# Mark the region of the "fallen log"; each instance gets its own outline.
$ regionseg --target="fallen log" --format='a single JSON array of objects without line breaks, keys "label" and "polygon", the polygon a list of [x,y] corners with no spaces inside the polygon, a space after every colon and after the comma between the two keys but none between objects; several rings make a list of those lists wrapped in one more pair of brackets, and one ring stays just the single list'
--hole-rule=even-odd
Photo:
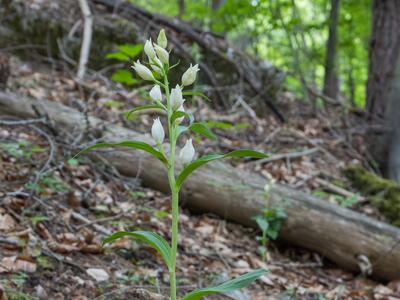
[{"label": "fallen log", "polygon": [[[272,187],[267,205],[276,206],[286,202],[285,211],[288,216],[280,233],[280,240],[317,252],[346,269],[359,272],[358,258],[368,259],[372,265],[372,273],[375,278],[388,279],[400,278],[400,229],[370,218],[359,213],[342,208],[296,190],[277,184]],[[260,213],[267,204],[264,192],[266,180],[257,174],[236,169],[228,164],[218,163],[197,170],[185,184],[182,191],[182,204],[192,210],[203,212],[211,212],[233,221],[254,227],[252,217]],[[79,132],[86,126],[86,118],[76,110],[57,103],[44,100],[35,100],[9,93],[0,93],[0,113],[27,118],[37,117],[37,111],[48,117],[60,133],[64,131]],[[122,174],[136,176],[138,171],[145,185],[168,193],[168,185],[163,166],[157,161],[145,153],[138,151],[120,149],[110,152],[98,151],[97,155],[113,164]],[[102,131],[104,140],[111,141],[130,139],[152,142],[149,135],[143,134],[114,125],[90,116],[91,127]]]}]

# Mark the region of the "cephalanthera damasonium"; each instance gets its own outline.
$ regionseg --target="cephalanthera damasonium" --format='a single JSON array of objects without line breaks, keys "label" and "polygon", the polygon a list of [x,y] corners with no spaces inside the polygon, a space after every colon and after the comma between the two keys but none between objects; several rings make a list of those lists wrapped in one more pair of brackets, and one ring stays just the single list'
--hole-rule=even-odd
[{"label": "cephalanthera damasonium", "polygon": [[[190,65],[181,77],[181,83],[171,89],[168,77],[169,71],[175,66],[170,66],[170,53],[167,48],[168,42],[165,30],[160,30],[157,39],[157,44],[148,39],[144,46],[144,51],[147,57],[147,62],[135,61],[132,67],[140,78],[154,83],[149,93],[152,104],[137,107],[128,112],[127,116],[148,109],[159,109],[167,116],[167,120],[162,122],[159,117],[155,119],[151,128],[151,135],[154,141],[155,146],[141,141],[124,141],[117,143],[99,143],[82,150],[79,154],[99,147],[127,147],[148,152],[162,163],[167,170],[169,186],[170,186],[172,207],[171,241],[169,242],[156,233],[147,231],[119,231],[105,238],[103,244],[109,243],[126,236],[132,237],[146,243],[157,250],[165,261],[169,272],[170,286],[170,300],[177,300],[176,277],[176,266],[178,237],[179,203],[179,192],[185,180],[197,169],[215,160],[232,157],[247,157],[264,158],[265,154],[252,150],[242,149],[223,154],[211,154],[195,159],[196,153],[191,137],[187,137],[184,145],[176,158],[176,146],[179,138],[192,132],[213,139],[217,139],[210,129],[203,123],[194,121],[194,116],[186,112],[184,95],[198,95],[206,97],[197,91],[183,91],[189,86],[195,83],[199,69],[198,64]],[[259,269],[241,276],[217,286],[195,290],[183,296],[181,300],[197,300],[207,295],[222,292],[227,292],[244,287],[264,274],[267,270]],[[168,137],[169,151],[165,151],[164,141]]]}]

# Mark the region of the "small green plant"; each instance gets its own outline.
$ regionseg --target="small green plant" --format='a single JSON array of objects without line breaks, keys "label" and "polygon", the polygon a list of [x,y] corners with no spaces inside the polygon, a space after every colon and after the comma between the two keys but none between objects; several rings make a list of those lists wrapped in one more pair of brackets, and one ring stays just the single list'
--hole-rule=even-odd
[{"label": "small green plant", "polygon": [[274,207],[270,208],[264,208],[262,215],[259,215],[253,218],[261,231],[261,235],[256,237],[260,244],[258,249],[264,262],[265,260],[268,249],[267,247],[270,239],[274,240],[278,237],[283,221],[287,216],[283,208],[279,207]]},{"label": "small green plant", "polygon": [[270,192],[275,181],[271,176],[270,178],[270,182],[265,185],[264,190],[264,196],[266,200],[266,205],[263,210],[261,215],[258,215],[253,218],[259,228],[261,232],[261,235],[255,238],[261,243],[258,249],[263,261],[267,260],[266,259],[266,255],[268,250],[268,244],[270,239],[274,240],[278,237],[282,224],[282,223],[287,216],[284,210],[284,205],[277,207],[269,207]]},{"label": "small green plant", "polygon": [[45,191],[47,189],[51,190],[52,192],[61,193],[66,193],[70,191],[71,190],[70,186],[57,177],[51,176],[43,176],[37,184],[33,183],[31,183],[27,184],[27,188],[36,192],[41,193]]},{"label": "small green plant", "polygon": [[34,154],[43,152],[46,150],[45,149],[28,141],[24,140],[21,140],[17,142],[4,143],[0,143],[0,149],[4,150],[7,154],[16,158],[24,158],[28,159],[32,157]]},{"label": "small green plant", "polygon": [[[108,53],[106,56],[107,59],[112,59],[117,60],[123,62],[128,62],[135,58],[142,52],[143,46],[142,44],[125,44],[123,45],[119,45],[117,51],[112,53]],[[138,81],[134,79],[132,74],[130,71],[123,69],[117,69],[112,75],[111,79],[116,82],[128,85],[128,86],[136,84]]]},{"label": "small green plant", "polygon": [[[124,141],[116,143],[99,143],[85,149],[78,154],[102,147],[126,147],[145,151],[160,161],[166,167],[172,198],[172,211],[171,244],[157,233],[145,231],[135,231],[131,232],[121,231],[113,234],[104,239],[103,244],[107,244],[123,237],[131,237],[146,243],[158,251],[164,260],[169,271],[170,289],[170,300],[177,300],[177,288],[176,270],[178,235],[179,205],[179,192],[184,182],[194,171],[208,163],[220,159],[234,157],[247,157],[264,158],[265,154],[252,150],[242,149],[223,154],[211,154],[195,159],[195,151],[191,138],[187,139],[178,156],[176,156],[176,146],[179,137],[190,131],[212,139],[217,138],[204,123],[194,122],[193,116],[185,112],[183,95],[191,95],[193,92],[182,90],[194,83],[199,70],[197,65],[189,67],[182,76],[181,83],[170,89],[170,84],[168,78],[168,73],[174,66],[169,66],[169,53],[166,49],[167,45],[167,38],[163,29],[158,36],[156,44],[148,40],[144,46],[144,50],[149,60],[148,67],[138,61],[134,63],[133,68],[141,78],[154,83],[149,95],[155,104],[138,107],[129,111],[127,115],[149,109],[161,109],[167,114],[167,131],[169,138],[169,146],[167,150],[164,144],[165,134],[164,128],[159,118],[155,119],[151,131],[152,136],[155,142],[155,146],[141,141]],[[267,270],[259,269],[236,278],[214,287],[199,289],[185,295],[181,300],[195,300],[211,294],[228,292],[237,289],[243,288],[264,274]],[[187,125],[182,125],[185,119]],[[180,169],[176,176],[176,169]]]},{"label": "small green plant", "polygon": [[331,194],[324,191],[323,191],[318,190],[313,192],[314,196],[329,200],[332,196],[335,202],[340,206],[344,208],[348,208],[353,206],[358,203],[360,198],[360,194],[356,193],[350,196],[346,197],[338,195]]}]

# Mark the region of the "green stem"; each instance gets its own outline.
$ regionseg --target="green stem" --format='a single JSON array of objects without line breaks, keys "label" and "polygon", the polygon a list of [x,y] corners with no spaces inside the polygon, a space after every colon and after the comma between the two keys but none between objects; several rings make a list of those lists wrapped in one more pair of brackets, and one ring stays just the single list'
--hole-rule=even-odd
[{"label": "green stem", "polygon": [[170,143],[170,151],[168,169],[168,178],[170,185],[172,201],[172,229],[171,252],[172,258],[171,265],[169,270],[170,280],[170,300],[177,300],[176,277],[176,259],[177,253],[178,233],[179,211],[179,190],[176,186],[175,177],[175,157],[176,135],[176,130],[175,126],[171,122],[171,117],[173,112],[170,101],[169,86],[167,75],[163,73],[164,77],[164,87],[166,95],[167,101],[168,122],[168,126]]}]

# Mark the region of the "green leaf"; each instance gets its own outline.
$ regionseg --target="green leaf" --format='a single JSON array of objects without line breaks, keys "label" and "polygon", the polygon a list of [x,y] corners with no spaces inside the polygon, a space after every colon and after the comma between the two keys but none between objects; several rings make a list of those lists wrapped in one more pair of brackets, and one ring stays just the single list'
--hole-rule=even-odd
[{"label": "green leaf", "polygon": [[116,240],[120,238],[128,236],[139,240],[149,245],[153,248],[157,250],[160,254],[169,268],[171,268],[172,260],[171,248],[167,241],[162,237],[156,233],[147,231],[132,231],[134,232],[119,231],[105,238],[102,242],[103,246]]},{"label": "green leaf", "polygon": [[224,156],[225,155],[217,154],[209,154],[211,155],[206,155],[192,162],[183,169],[178,176],[176,180],[176,184],[178,188],[182,185],[185,179],[193,172],[197,169],[206,164],[209,162],[219,159],[223,158]]},{"label": "green leaf", "polygon": [[198,96],[203,98],[210,102],[212,102],[212,100],[208,97],[202,93],[198,91],[186,91],[181,93],[183,94],[181,95],[188,96]]},{"label": "green leaf", "polygon": [[135,78],[134,80],[132,73],[130,71],[122,69],[118,69],[117,71],[113,73],[111,78],[113,81],[128,85],[133,85],[138,82]]},{"label": "green leaf", "polygon": [[136,113],[140,111],[151,109],[156,109],[165,110],[162,106],[158,105],[148,105],[144,106],[140,106],[130,110],[129,111],[125,113],[125,116],[128,120],[132,115],[132,114]]},{"label": "green leaf", "polygon": [[105,106],[111,108],[115,108],[117,109],[122,107],[123,105],[124,107],[124,103],[123,103],[119,101],[113,100],[109,100],[104,103]]},{"label": "green leaf", "polygon": [[126,44],[118,46],[119,51],[126,55],[130,58],[134,58],[142,52],[143,48],[143,44]]},{"label": "green leaf", "polygon": [[119,52],[115,52],[113,53],[109,53],[106,55],[106,59],[113,59],[121,61],[123,61],[125,62],[130,60],[129,56],[128,56],[123,53]]},{"label": "green leaf", "polygon": [[118,147],[127,147],[145,151],[152,155],[158,159],[165,164],[169,163],[165,157],[162,153],[155,149],[150,145],[146,143],[138,141],[122,141],[124,142],[114,143],[99,143],[86,148],[82,150],[73,157],[74,158],[83,153],[85,153],[97,148]]},{"label": "green leaf", "polygon": [[267,271],[263,269],[260,269],[247,273],[232,280],[226,282],[218,286],[214,287],[199,289],[189,293],[184,296],[181,300],[196,300],[200,299],[205,296],[218,293],[224,293],[229,292],[246,287],[252,282],[260,277],[266,273]]},{"label": "green leaf", "polygon": [[269,226],[269,224],[266,219],[262,216],[256,216],[254,219],[261,230],[262,232],[266,232],[268,230]]},{"label": "green leaf", "polygon": [[216,140],[217,138],[217,136],[212,132],[208,126],[203,123],[196,123],[198,122],[194,123],[190,126],[190,130],[191,130],[194,132],[204,136],[212,140]]},{"label": "green leaf", "polygon": [[182,185],[185,179],[193,172],[197,169],[209,162],[219,159],[231,157],[246,157],[263,158],[267,157],[267,155],[258,151],[242,149],[243,150],[236,150],[223,155],[224,154],[214,154],[206,155],[192,162],[183,169],[178,176],[176,180],[176,184],[178,188]]},{"label": "green leaf", "polygon": [[211,121],[207,121],[207,123],[206,123],[209,128],[229,129],[230,129],[234,127],[232,124],[226,122],[210,120]]},{"label": "green leaf", "polygon": [[173,113],[171,117],[171,123],[173,124],[175,120],[182,117],[186,117],[189,118],[189,116],[186,112],[180,111],[177,111],[173,112]]}]

